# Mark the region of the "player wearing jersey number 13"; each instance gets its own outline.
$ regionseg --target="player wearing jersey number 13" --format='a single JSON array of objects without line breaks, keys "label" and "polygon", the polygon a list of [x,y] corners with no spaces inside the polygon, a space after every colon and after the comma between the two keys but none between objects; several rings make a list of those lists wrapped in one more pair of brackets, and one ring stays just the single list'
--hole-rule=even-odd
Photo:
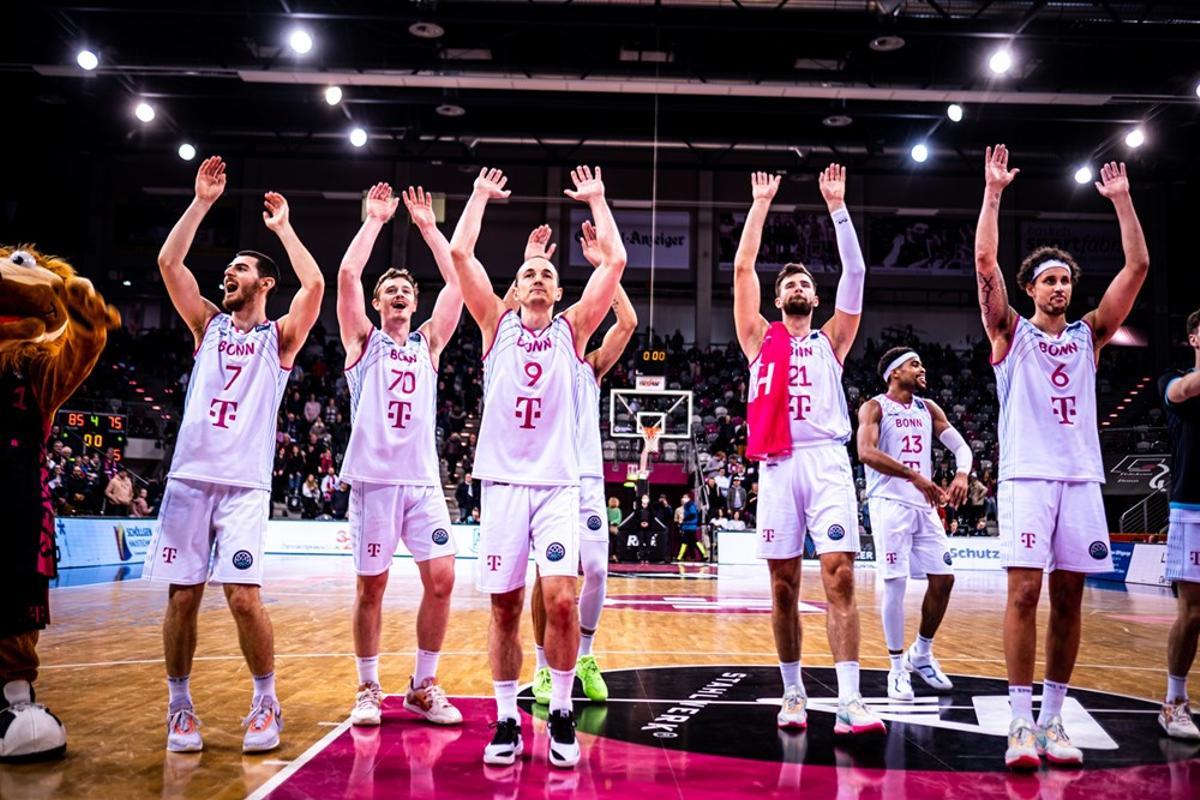
[{"label": "player wearing jersey number 13", "polygon": [[[1107,528],[1100,488],[1104,480],[1096,417],[1095,376],[1099,352],[1126,319],[1148,272],[1150,256],[1133,206],[1125,164],[1105,163],[1095,188],[1115,207],[1126,263],[1107,288],[1097,308],[1068,323],[1067,312],[1081,271],[1071,254],[1056,248],[1042,247],[1029,254],[1018,268],[1015,281],[1035,306],[1032,317],[1022,317],[1009,305],[1005,281],[997,262],[999,209],[1002,192],[1020,171],[1008,168],[1008,150],[1002,143],[986,150],[984,198],[976,231],[975,249],[978,296],[984,327],[990,342],[1000,408],[998,428],[1000,451],[998,502],[1002,565],[1008,570],[1008,593],[1004,624],[1004,646],[1012,711],[1006,763],[1010,768],[1037,768],[1043,755],[1052,763],[1078,765],[1083,759],[1063,728],[1061,709],[1078,652],[1081,628],[1081,599],[1086,574],[1112,570]],[[1049,570],[1050,609],[1041,707],[1035,726],[1032,713],[1032,685],[1036,652],[1036,614],[1045,570]]]}]

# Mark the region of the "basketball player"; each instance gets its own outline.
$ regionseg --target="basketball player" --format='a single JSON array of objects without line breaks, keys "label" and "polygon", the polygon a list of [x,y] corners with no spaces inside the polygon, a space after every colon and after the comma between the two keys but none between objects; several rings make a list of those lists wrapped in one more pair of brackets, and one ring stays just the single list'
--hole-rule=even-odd
[{"label": "basketball player", "polygon": [[343,257],[338,278],[338,321],[346,359],[346,379],[350,389],[352,430],[341,470],[341,479],[351,485],[349,515],[357,577],[353,624],[359,688],[351,719],[354,725],[379,726],[382,698],[378,669],[383,597],[396,548],[401,539],[416,561],[424,590],[417,616],[416,663],[403,706],[434,724],[458,724],[463,718],[437,683],[436,670],[448,620],[454,577],[455,546],[450,534],[450,518],[441,485],[439,459],[435,444],[437,367],[441,352],[451,338],[461,315],[462,301],[447,239],[438,229],[430,195],[411,187],[402,195],[411,219],[432,252],[445,283],[426,322],[413,331],[411,322],[418,305],[418,286],[409,270],[390,268],[377,279],[370,304],[380,316],[380,327],[373,326],[364,309],[362,273],[380,231],[392,218],[399,202],[387,183],[379,183],[368,192],[365,220]]},{"label": "basketball player", "polygon": [[195,277],[184,262],[201,221],[226,187],[226,165],[218,155],[205,160],[198,170],[193,201],[167,237],[157,260],[172,303],[195,337],[195,357],[173,459],[159,515],[160,527],[147,552],[144,578],[171,584],[163,631],[169,694],[167,750],[191,753],[203,749],[188,683],[196,644],[197,614],[207,579],[221,584],[238,629],[239,642],[254,682],[252,709],[244,721],[243,752],[263,752],[277,747],[283,720],[275,689],[273,631],[261,598],[263,537],[267,523],[277,415],[292,363],[318,316],[325,285],[320,269],[292,228],[286,199],[273,191],[264,196],[263,222],[279,239],[301,284],[287,314],[275,321],[268,320],[265,304],[279,282],[280,270],[268,256],[251,250],[238,251],[224,272],[223,312],[201,295]]},{"label": "basketball player", "polygon": [[576,446],[576,387],[580,360],[588,339],[608,311],[624,268],[625,256],[605,194],[600,172],[581,166],[571,172],[575,188],[565,194],[590,206],[603,256],[577,304],[556,318],[553,311],[562,294],[556,268],[546,257],[526,260],[516,273],[518,312],[507,311],[474,251],[487,201],[508,196],[501,171],[483,169],[452,238],[452,252],[466,306],[482,331],[484,353],[484,408],[473,473],[484,480],[477,588],[492,595],[489,651],[498,711],[495,736],[484,752],[485,764],[511,765],[523,750],[516,701],[517,684],[522,658],[519,631],[528,558],[531,545],[540,571],[547,622],[545,648],[552,681],[549,722],[549,762],[556,767],[572,767],[580,757],[570,699],[578,644],[576,601],[580,467]]},{"label": "basketball player", "polygon": [[[617,320],[606,333],[600,346],[578,362],[577,441],[581,472],[579,525],[580,537],[580,561],[584,577],[579,597],[580,637],[575,672],[589,701],[601,702],[607,700],[608,690],[592,650],[606,592],[609,552],[599,414],[601,380],[619,359],[637,326],[637,315],[623,288],[618,285],[612,306]],[[535,701],[544,705],[550,702],[552,691],[551,676],[544,649],[546,614],[542,599],[541,582],[534,582],[531,594],[531,610],[534,626],[536,665],[533,689]],[[599,268],[603,259],[595,228],[589,220],[581,226],[581,246],[585,257],[594,268]],[[551,256],[555,245],[545,248],[551,232],[549,226],[541,226],[532,233],[525,254],[525,259]]]},{"label": "basketball player", "polygon": [[[867,401],[860,407],[857,440],[859,458],[866,468],[870,520],[883,546],[884,589],[881,614],[891,665],[888,678],[888,698],[905,701],[914,700],[910,672],[916,672],[931,688],[946,692],[954,687],[932,654],[932,641],[946,611],[954,580],[946,533],[934,507],[948,501],[955,508],[965,501],[973,458],[971,449],[937,404],[914,393],[926,390],[926,371],[917,352],[901,346],[883,353],[878,370],[889,390]],[[908,576],[927,579],[918,637],[911,647],[904,649],[904,598]],[[931,452],[934,437],[954,453],[957,473],[946,493],[932,481]]]},{"label": "basketball player", "polygon": [[1187,676],[1195,657],[1200,629],[1200,328],[1200,309],[1189,315],[1186,322],[1187,340],[1194,353],[1193,367],[1187,371],[1173,370],[1160,377],[1159,384],[1173,446],[1168,542],[1165,577],[1174,583],[1177,593],[1177,617],[1169,633],[1167,654],[1168,688],[1158,722],[1169,736],[1184,739],[1200,739],[1200,732],[1192,718],[1188,699]]},{"label": "basketball player", "polygon": [[[1024,319],[1009,304],[1004,279],[997,262],[999,205],[1002,193],[1020,171],[1008,168],[1008,151],[1003,144],[986,150],[984,196],[975,241],[978,297],[997,381],[1000,453],[998,501],[1001,559],[1009,574],[1004,639],[1012,718],[1005,761],[1010,768],[1037,768],[1043,755],[1053,764],[1082,764],[1082,751],[1070,743],[1060,713],[1080,643],[1082,593],[1086,574],[1112,570],[1108,533],[1100,489],[1104,479],[1096,418],[1095,379],[1099,350],[1111,339],[1128,314],[1150,267],[1147,246],[1131,200],[1124,164],[1104,164],[1096,189],[1113,203],[1120,227],[1125,263],[1104,294],[1098,307],[1071,323],[1066,314],[1081,270],[1071,255],[1055,247],[1040,247],[1027,256],[1017,271],[1016,283],[1033,300],[1034,315]],[[1036,652],[1036,614],[1045,570],[1049,571],[1050,616],[1047,632],[1043,695],[1036,728],[1032,717],[1032,685]]]},{"label": "basketball player", "polygon": [[853,344],[860,322],[866,266],[845,202],[845,168],[834,163],[821,173],[819,187],[832,218],[842,267],[833,315],[821,328],[813,330],[812,315],[819,302],[813,275],[802,264],[785,264],[775,280],[775,306],[782,314],[782,322],[769,323],[760,312],[760,285],[755,269],[764,224],[781,179],[761,172],[752,175],[752,203],[734,261],[734,310],[737,338],[750,363],[747,456],[762,461],[758,515],[758,556],[767,559],[773,592],[772,624],[784,689],[783,703],[777,719],[780,728],[803,728],[807,725],[806,696],[800,670],[801,632],[797,607],[805,533],[813,537],[828,605],[827,632],[838,678],[838,710],[834,731],[839,734],[884,733],[886,725],[863,703],[859,690],[859,616],[854,594],[854,560],[859,548],[857,498],[846,446],[852,432],[842,382],[842,362]]}]

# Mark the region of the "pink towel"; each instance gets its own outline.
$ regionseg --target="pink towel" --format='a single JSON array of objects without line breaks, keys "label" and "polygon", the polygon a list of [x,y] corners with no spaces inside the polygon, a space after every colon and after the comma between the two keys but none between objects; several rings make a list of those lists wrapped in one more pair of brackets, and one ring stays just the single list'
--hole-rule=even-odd
[{"label": "pink towel", "polygon": [[754,398],[749,401],[747,415],[748,435],[747,458],[763,461],[790,453],[792,445],[788,416],[788,371],[791,355],[791,337],[783,322],[772,322],[768,327],[752,377]]}]

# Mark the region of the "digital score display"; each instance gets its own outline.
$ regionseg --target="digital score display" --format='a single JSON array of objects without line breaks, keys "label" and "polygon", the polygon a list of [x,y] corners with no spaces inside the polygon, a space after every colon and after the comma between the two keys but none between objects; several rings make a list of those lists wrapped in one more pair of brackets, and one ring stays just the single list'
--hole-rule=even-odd
[{"label": "digital score display", "polygon": [[123,459],[127,433],[127,416],[120,414],[59,410],[56,421],[63,431],[70,434],[67,444],[72,444],[77,438],[82,441],[86,452],[98,451],[102,453],[109,447],[114,448],[114,458],[119,461]]},{"label": "digital score display", "polygon": [[666,374],[667,352],[661,348],[647,348],[642,350],[638,359],[639,365],[637,371],[644,375],[660,376]]}]

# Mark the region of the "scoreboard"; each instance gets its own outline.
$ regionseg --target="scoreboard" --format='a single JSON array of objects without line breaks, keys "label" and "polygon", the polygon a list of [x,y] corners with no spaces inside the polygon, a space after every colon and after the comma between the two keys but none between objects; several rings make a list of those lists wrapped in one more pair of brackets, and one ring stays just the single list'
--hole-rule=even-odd
[{"label": "scoreboard", "polygon": [[667,356],[666,350],[662,348],[645,348],[639,353],[637,372],[644,375],[661,376],[666,374]]},{"label": "scoreboard", "polygon": [[56,422],[64,432],[71,434],[67,443],[71,446],[77,439],[82,440],[86,453],[95,450],[102,452],[109,447],[114,448],[114,456],[117,461],[123,459],[127,433],[127,415],[121,414],[60,410],[57,415]]}]

